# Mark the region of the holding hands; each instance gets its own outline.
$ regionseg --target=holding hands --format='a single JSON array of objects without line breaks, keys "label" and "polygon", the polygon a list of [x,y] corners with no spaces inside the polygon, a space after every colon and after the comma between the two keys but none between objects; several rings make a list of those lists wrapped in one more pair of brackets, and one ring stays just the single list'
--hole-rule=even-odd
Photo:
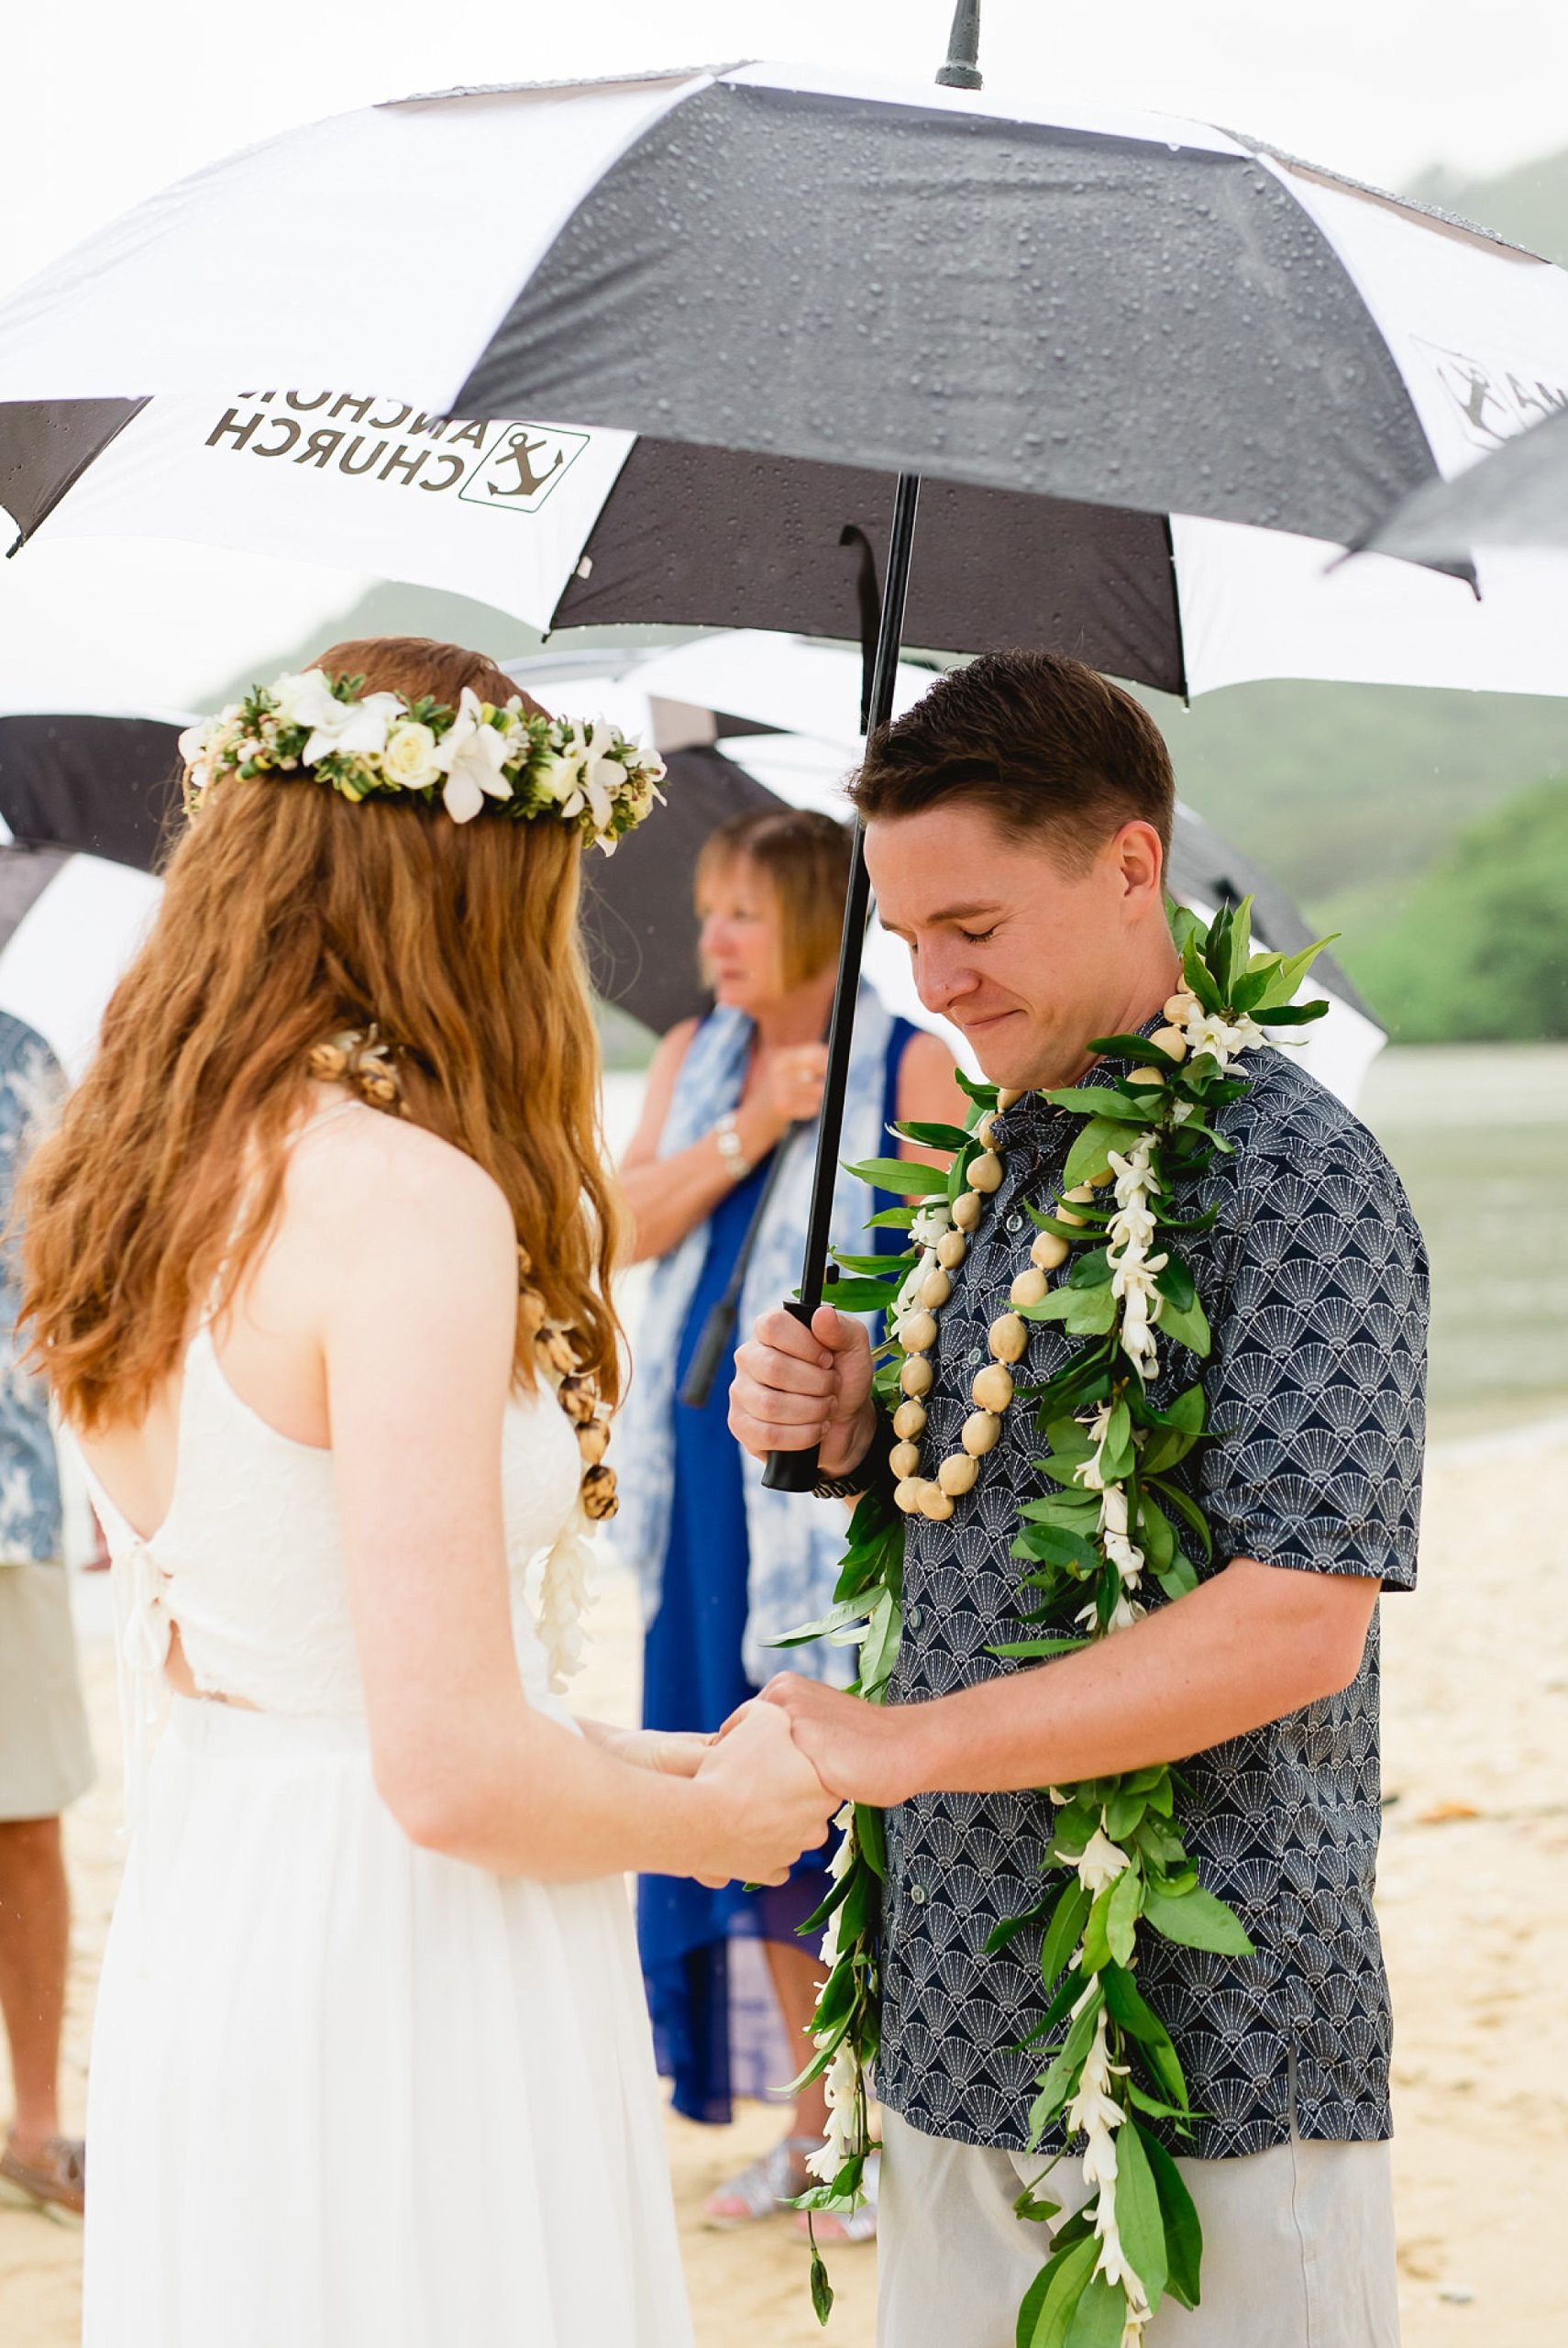
[{"label": "holding hands", "polygon": [[806,1849],[821,1847],[839,1802],[792,1738],[789,1717],[777,1706],[755,1703],[743,1710],[727,1733],[706,1746],[695,1776],[698,1787],[707,1793],[712,1810],[708,1844],[693,1871],[702,1882],[716,1884],[731,1879],[773,1885],[784,1883],[793,1864]]}]

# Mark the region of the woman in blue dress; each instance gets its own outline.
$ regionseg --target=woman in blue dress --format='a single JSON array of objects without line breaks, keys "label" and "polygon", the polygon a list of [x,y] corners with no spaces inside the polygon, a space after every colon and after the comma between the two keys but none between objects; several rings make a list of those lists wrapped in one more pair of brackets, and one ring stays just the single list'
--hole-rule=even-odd
[{"label": "woman in blue dress", "polygon": [[[770,1643],[826,1610],[845,1541],[845,1512],[832,1501],[766,1492],[726,1428],[735,1333],[795,1287],[803,1236],[850,845],[847,830],[823,814],[785,810],[741,817],[712,835],[698,868],[703,969],[715,998],[712,1013],[670,1031],[653,1061],[643,1116],[622,1168],[639,1259],[655,1258],[621,1450],[621,1548],[645,1574],[645,1724],[713,1731],[779,1665]],[[778,2090],[803,2065],[820,1964],[798,1929],[822,1899],[826,1853],[811,1853],[786,1887],[756,1892],[645,1877],[639,1891],[639,1939],[657,2042],[678,2110],[699,2121],[727,2122],[733,2094]],[[842,1157],[893,1154],[893,1120],[960,1121],[964,1105],[944,1045],[890,1014],[868,988],[858,1003]],[[709,2222],[734,2226],[773,2215],[809,2182],[802,2165],[825,2120],[820,2084],[799,2096],[784,2139],[710,2199]],[[724,1300],[766,1189],[767,1197],[739,1300],[705,1402],[680,1400],[714,1308]],[[835,1200],[833,1238],[841,1248],[901,1247],[898,1231],[861,1234],[871,1204],[848,1177]],[[847,1680],[854,1656],[821,1644],[791,1653],[790,1666]]]}]

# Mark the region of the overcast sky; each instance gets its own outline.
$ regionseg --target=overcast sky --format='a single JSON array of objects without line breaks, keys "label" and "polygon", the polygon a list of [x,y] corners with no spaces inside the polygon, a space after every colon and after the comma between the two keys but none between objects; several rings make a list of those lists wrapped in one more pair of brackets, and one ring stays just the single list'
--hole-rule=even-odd
[{"label": "overcast sky", "polygon": [[[301,121],[382,98],[462,83],[578,76],[631,67],[767,56],[839,61],[924,81],[944,52],[952,0],[277,0],[231,8],[202,0],[72,0],[58,9],[19,9],[6,31],[6,89],[0,96],[0,294],[113,215],[217,155]],[[1235,127],[1375,183],[1399,183],[1433,160],[1484,172],[1568,146],[1568,0],[1137,0],[1064,6],[1059,0],[984,0],[982,61],[991,93],[1109,98]],[[244,635],[291,605],[327,607],[355,582],[203,559],[204,594],[171,600],[169,559],[38,548],[25,600],[15,571],[0,577],[0,693],[25,670],[42,692],[66,659],[61,629],[91,645],[95,689],[181,697],[245,658]],[[106,667],[105,631],[114,628],[121,651]]]},{"label": "overcast sky", "polygon": [[[0,289],[29,271],[116,211],[218,154],[304,119],[455,82],[531,79],[750,56],[833,60],[925,80],[941,61],[951,0],[277,0],[229,8],[205,0],[72,0],[63,9],[19,9],[6,36],[6,85],[22,102],[6,109],[0,146]],[[1397,183],[1434,159],[1487,171],[1568,144],[1568,6],[1554,0],[984,0],[982,61],[991,91],[1104,96],[1245,129],[1364,178]]]}]

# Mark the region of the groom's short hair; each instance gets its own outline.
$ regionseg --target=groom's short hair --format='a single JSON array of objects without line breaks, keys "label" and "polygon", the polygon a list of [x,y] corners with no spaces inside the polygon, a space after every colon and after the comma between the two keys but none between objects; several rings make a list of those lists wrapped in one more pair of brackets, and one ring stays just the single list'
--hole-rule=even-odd
[{"label": "groom's short hair", "polygon": [[1142,818],[1156,830],[1168,863],[1175,804],[1175,779],[1166,745],[1154,718],[1133,696],[1081,661],[1043,652],[1010,650],[986,654],[941,676],[913,708],[872,736],[849,794],[865,822],[909,816],[953,797],[987,811],[1008,835],[1055,843],[1068,866],[1081,869],[1126,822]]}]

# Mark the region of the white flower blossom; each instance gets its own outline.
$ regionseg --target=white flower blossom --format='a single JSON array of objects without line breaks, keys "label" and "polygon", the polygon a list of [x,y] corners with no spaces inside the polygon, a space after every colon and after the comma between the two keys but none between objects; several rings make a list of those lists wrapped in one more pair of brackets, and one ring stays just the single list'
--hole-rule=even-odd
[{"label": "white flower blossom", "polygon": [[[1129,1627],[1143,1616],[1147,1610],[1124,1591],[1118,1598],[1103,1630],[1104,1635]],[[1093,1636],[1101,1632],[1098,1603],[1091,1601],[1079,1610],[1074,1619],[1087,1635]]]},{"label": "white flower blossom", "polygon": [[847,2036],[841,2043],[823,2080],[828,2116],[823,2143],[806,2157],[805,2167],[821,2183],[831,2184],[846,2158],[867,2148],[861,2143],[858,2122],[858,2062]]},{"label": "white flower blossom", "polygon": [[1116,2077],[1125,2076],[1125,2066],[1113,2065],[1110,2058],[1107,2013],[1103,2004],[1097,2014],[1095,2034],[1085,2058],[1077,2089],[1064,2111],[1064,2124],[1069,2132],[1081,2132],[1087,2141],[1082,2164],[1085,2179],[1096,2196],[1092,2224],[1099,2247],[1095,2268],[1111,2287],[1121,2286],[1129,2301],[1129,2320],[1123,2334],[1124,2345],[1131,2331],[1135,2348],[1150,2315],[1147,2295],[1121,2240],[1116,2213],[1117,2152],[1116,2131],[1125,2124],[1127,2113],[1115,2098],[1111,2086]]},{"label": "white flower blossom", "polygon": [[[846,1874],[857,1853],[854,1831],[854,1805],[846,1802],[832,1822],[839,1833],[829,1862],[828,1871],[830,1881],[835,1884]],[[823,1973],[823,1987],[836,1965],[841,1953],[840,1930],[843,1903],[835,1907],[825,1926],[820,1954]]]},{"label": "white flower blossom", "polygon": [[1102,1455],[1111,1415],[1111,1404],[1108,1401],[1100,1404],[1088,1422],[1079,1421],[1090,1436],[1095,1447],[1092,1456],[1075,1469],[1075,1479],[1088,1490],[1101,1491],[1105,1489],[1101,1467]]},{"label": "white flower blossom", "polygon": [[1125,1487],[1116,1483],[1102,1490],[1099,1528],[1104,1551],[1117,1567],[1124,1587],[1135,1587],[1140,1581],[1146,1560],[1143,1553],[1131,1537],[1129,1506]]},{"label": "white flower blossom", "polygon": [[1094,1897],[1114,1881],[1130,1865],[1128,1854],[1110,1839],[1102,1826],[1096,1829],[1076,1863],[1080,1881]]},{"label": "white flower blossom", "polygon": [[512,784],[502,776],[501,769],[515,752],[504,735],[482,717],[483,704],[471,687],[463,686],[456,721],[437,745],[437,760],[446,778],[443,794],[445,809],[453,821],[459,824],[472,820],[480,813],[485,794],[503,800],[513,797]]},{"label": "white flower blossom", "polygon": [[1263,1031],[1249,1014],[1243,1013],[1230,1022],[1218,1013],[1200,1013],[1184,1024],[1192,1055],[1206,1054],[1220,1061],[1222,1069],[1239,1052],[1262,1046],[1267,1041]]},{"label": "white flower blossom", "polygon": [[1156,1229],[1151,1200],[1163,1187],[1151,1164],[1158,1136],[1147,1133],[1126,1156],[1110,1153],[1117,1210],[1108,1225],[1108,1252],[1112,1269],[1112,1294],[1121,1306],[1121,1344],[1145,1383],[1154,1378],[1159,1366],[1154,1332],[1163,1302],[1156,1278],[1168,1262],[1167,1255],[1150,1252]]},{"label": "white flower blossom", "polygon": [[952,1225],[951,1210],[945,1202],[930,1201],[918,1209],[911,1227],[911,1241],[924,1249],[933,1249],[936,1243]]},{"label": "white flower blossom", "polygon": [[337,700],[322,670],[314,670],[281,678],[270,692],[279,705],[277,721],[284,726],[311,728],[303,754],[307,764],[334,754],[377,759],[384,752],[390,726],[404,714],[401,696],[386,691],[347,703]]},{"label": "white flower blossom", "polygon": [[926,1246],[915,1265],[911,1267],[898,1291],[891,1310],[896,1334],[902,1318],[919,1307],[921,1288],[931,1271],[938,1268],[938,1259],[933,1246]]},{"label": "white flower blossom", "polygon": [[569,819],[587,809],[599,833],[607,833],[613,814],[615,794],[624,789],[627,772],[624,762],[598,745],[611,731],[601,724],[573,724],[539,778]]}]

